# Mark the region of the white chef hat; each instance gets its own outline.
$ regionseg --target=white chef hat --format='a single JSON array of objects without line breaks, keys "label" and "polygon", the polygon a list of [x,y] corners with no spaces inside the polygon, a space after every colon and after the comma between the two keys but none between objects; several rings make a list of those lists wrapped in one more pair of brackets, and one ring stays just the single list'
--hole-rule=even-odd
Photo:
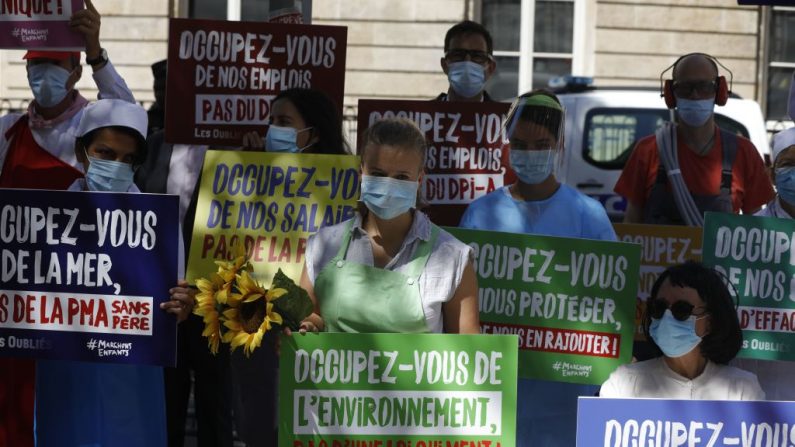
[{"label": "white chef hat", "polygon": [[772,154],[774,163],[777,158],[783,151],[791,146],[795,145],[795,128],[790,128],[779,132],[774,135],[773,139],[773,143]]},{"label": "white chef hat", "polygon": [[[791,128],[781,131],[774,135],[772,147],[772,154],[774,162],[783,151],[791,146],[795,145],[795,128]],[[790,86],[787,111],[790,119],[795,120],[795,71],[793,73]]]},{"label": "white chef hat", "polygon": [[144,108],[137,104],[118,99],[101,99],[85,107],[77,132],[77,136],[81,137],[96,129],[112,126],[120,126],[130,128],[134,130],[145,140],[147,135],[148,121],[147,113]]}]

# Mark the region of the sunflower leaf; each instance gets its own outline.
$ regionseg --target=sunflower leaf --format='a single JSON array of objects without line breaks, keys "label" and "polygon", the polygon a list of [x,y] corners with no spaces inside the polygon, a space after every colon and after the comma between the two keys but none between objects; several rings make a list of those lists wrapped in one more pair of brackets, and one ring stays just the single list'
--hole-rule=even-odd
[{"label": "sunflower leaf", "polygon": [[271,288],[280,288],[286,290],[287,294],[273,300],[272,303],[282,317],[284,325],[295,331],[299,329],[300,322],[310,315],[314,311],[314,306],[306,291],[299,286],[279,269],[275,275],[272,283]]}]

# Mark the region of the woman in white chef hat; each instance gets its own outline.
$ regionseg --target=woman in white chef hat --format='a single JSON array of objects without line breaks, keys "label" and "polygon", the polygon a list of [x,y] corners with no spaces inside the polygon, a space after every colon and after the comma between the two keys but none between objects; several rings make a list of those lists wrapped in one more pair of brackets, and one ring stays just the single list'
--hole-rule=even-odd
[{"label": "woman in white chef hat", "polygon": [[[139,365],[93,363],[39,360],[37,364],[36,379],[36,437],[38,445],[143,446],[166,446],[165,405],[163,371],[162,367]],[[116,99],[103,99],[86,107],[79,126],[75,144],[75,154],[85,169],[85,177],[77,180],[69,187],[70,191],[140,192],[133,182],[134,171],[146,158],[147,113],[141,106]],[[171,300],[161,304],[161,309],[177,315],[178,321],[184,320],[193,308],[193,292],[185,281],[179,281],[177,286],[170,290]],[[177,241],[182,259],[181,236]]]}]

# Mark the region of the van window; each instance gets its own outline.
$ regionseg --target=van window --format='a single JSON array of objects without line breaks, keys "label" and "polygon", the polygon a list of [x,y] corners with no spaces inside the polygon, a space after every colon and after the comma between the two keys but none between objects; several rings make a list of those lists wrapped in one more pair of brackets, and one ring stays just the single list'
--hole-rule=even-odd
[{"label": "van window", "polygon": [[[670,115],[667,109],[617,108],[594,108],[587,113],[584,127],[583,150],[584,159],[591,164],[603,169],[620,170],[625,164],[638,140],[655,132]],[[715,114],[717,125],[723,129],[737,133],[747,138],[749,134],[746,128],[738,122],[720,114]]]}]

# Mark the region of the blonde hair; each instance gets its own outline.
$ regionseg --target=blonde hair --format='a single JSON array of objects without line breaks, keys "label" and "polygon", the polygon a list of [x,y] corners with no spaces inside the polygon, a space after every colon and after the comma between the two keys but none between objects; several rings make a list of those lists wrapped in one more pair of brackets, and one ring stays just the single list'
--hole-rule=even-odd
[{"label": "blonde hair", "polygon": [[361,159],[363,164],[368,150],[371,146],[377,146],[386,145],[415,150],[420,154],[423,165],[420,170],[424,168],[426,153],[426,141],[424,135],[413,121],[403,118],[388,118],[377,121],[373,124],[365,131],[360,152]]}]

